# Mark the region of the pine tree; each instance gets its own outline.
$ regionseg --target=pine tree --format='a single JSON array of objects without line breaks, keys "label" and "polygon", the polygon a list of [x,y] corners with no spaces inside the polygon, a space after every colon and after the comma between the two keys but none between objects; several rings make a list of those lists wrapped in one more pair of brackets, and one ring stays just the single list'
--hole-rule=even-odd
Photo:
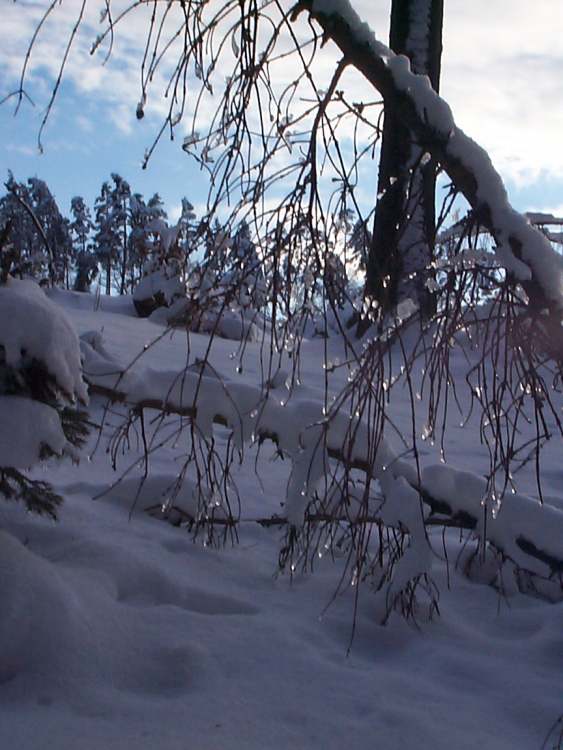
[{"label": "pine tree", "polygon": [[229,283],[236,292],[238,304],[242,307],[252,307],[259,310],[265,303],[265,280],[261,262],[257,252],[255,243],[251,239],[250,229],[247,222],[243,220],[238,228],[230,245],[229,254],[229,266],[230,276]]},{"label": "pine tree", "polygon": [[129,220],[130,230],[128,240],[128,255],[129,289],[133,289],[135,285],[142,275],[142,268],[149,254],[151,244],[146,227],[149,219],[147,207],[142,195],[137,192],[129,197]]},{"label": "pine tree", "polygon": [[148,220],[150,221],[154,219],[167,219],[167,213],[164,208],[164,204],[159,194],[155,193],[149,200],[147,204],[147,210]]},{"label": "pine tree", "polygon": [[93,228],[93,224],[90,211],[84,200],[81,196],[74,196],[71,201],[71,212],[73,219],[69,226],[73,240],[73,244],[77,252],[81,251],[85,252],[87,248],[88,239]]},{"label": "pine tree", "polygon": [[[43,229],[48,246],[51,250],[54,274],[54,278],[50,279],[52,283],[63,284],[68,289],[70,285],[70,272],[72,257],[72,245],[68,220],[62,216],[55,199],[45,182],[37,178],[29,178],[28,183],[32,210]],[[40,244],[39,237],[35,243]]]},{"label": "pine tree", "polygon": [[32,217],[25,207],[30,204],[30,198],[27,186],[23,183],[18,183],[14,178],[11,172],[6,183],[7,193],[0,200],[0,222],[7,232],[4,242],[4,253],[9,242],[11,259],[10,264],[11,274],[19,276],[30,275],[32,271],[29,255],[29,250],[33,247],[34,236],[37,230],[33,225]]},{"label": "pine tree", "polygon": [[38,279],[48,279],[50,283],[64,283],[68,285],[72,251],[68,221],[61,215],[56,202],[45,182],[37,178],[29,178],[26,184],[17,182],[10,172],[6,184],[7,194],[0,199],[0,220],[4,224],[10,221],[9,241],[12,247],[13,261],[11,267],[12,274],[22,278],[28,276]]},{"label": "pine tree", "polygon": [[[29,478],[24,471],[40,460],[54,456],[70,455],[75,459],[77,450],[83,443],[87,433],[86,413],[75,408],[77,399],[86,403],[87,391],[81,376],[80,351],[76,332],[61,309],[51,301],[34,281],[17,279],[9,274],[10,268],[5,268],[0,284],[0,320],[10,320],[10,325],[0,326],[0,480],[0,494],[7,499],[22,501],[28,510],[55,518],[61,499],[46,482]],[[0,256],[4,257],[7,240],[7,231],[0,233]]]},{"label": "pine tree", "polygon": [[183,275],[187,276],[189,257],[195,250],[195,242],[197,233],[196,222],[196,216],[193,206],[185,196],[182,200],[182,208],[180,217],[178,221],[178,228],[177,243]]},{"label": "pine tree", "polygon": [[94,227],[89,209],[81,196],[74,196],[71,201],[71,212],[73,219],[69,226],[74,249],[74,261],[76,272],[74,291],[86,292],[90,290],[90,285],[98,272],[97,257],[90,251],[88,242],[91,232]]},{"label": "pine tree", "polygon": [[121,239],[119,231],[121,218],[118,212],[116,217],[114,201],[111,188],[108,182],[104,182],[99,195],[95,203],[95,252],[105,271],[105,291],[107,295],[111,294],[112,272],[114,265],[118,259],[121,246]]},{"label": "pine tree", "polygon": [[128,198],[129,209],[128,213],[130,230],[128,241],[128,257],[127,266],[129,273],[129,288],[132,290],[141,278],[149,260],[158,251],[159,243],[159,220],[164,221],[167,216],[163,203],[158,193],[154,194],[147,204],[141,194],[135,193]]},{"label": "pine tree", "polygon": [[121,237],[120,257],[121,269],[120,274],[119,293],[124,294],[126,290],[126,278],[128,266],[128,233],[129,213],[128,208],[131,195],[131,190],[129,184],[118,174],[112,172],[111,177],[114,183],[111,195],[113,207],[113,214],[115,226],[117,227]]}]

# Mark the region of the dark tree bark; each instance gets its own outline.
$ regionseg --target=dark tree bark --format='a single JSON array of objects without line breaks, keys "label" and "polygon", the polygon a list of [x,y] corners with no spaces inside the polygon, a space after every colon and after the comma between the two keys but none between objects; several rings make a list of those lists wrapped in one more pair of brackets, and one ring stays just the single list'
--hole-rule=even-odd
[{"label": "dark tree bark", "polygon": [[293,14],[294,19],[304,10],[321,26],[326,37],[334,42],[344,56],[380,93],[386,101],[393,101],[402,119],[415,134],[419,144],[434,157],[473,210],[476,221],[490,233],[497,246],[503,248],[507,259],[501,259],[501,265],[508,265],[509,277],[513,277],[516,269],[518,280],[528,297],[527,307],[537,349],[548,353],[558,363],[563,362],[563,304],[561,294],[562,264],[547,239],[510,205],[504,184],[485,150],[463,132],[456,124],[447,103],[434,91],[417,85],[417,77],[412,75],[412,86],[405,85],[406,77],[397,82],[384,49],[378,49],[376,40],[367,36],[356,13],[344,2],[344,12],[316,7],[313,0],[300,0]]},{"label": "dark tree bark", "polygon": [[[386,313],[392,310],[398,303],[410,297],[419,307],[424,316],[429,316],[435,308],[434,297],[426,286],[428,275],[427,267],[432,260],[435,231],[435,198],[436,164],[434,159],[425,160],[424,152],[399,113],[395,101],[386,98],[377,194],[379,198],[375,214],[374,227],[367,265],[365,296],[376,300]],[[390,46],[397,54],[405,54],[410,58],[412,72],[428,75],[434,90],[439,89],[442,42],[443,0],[393,0],[391,15]]]}]

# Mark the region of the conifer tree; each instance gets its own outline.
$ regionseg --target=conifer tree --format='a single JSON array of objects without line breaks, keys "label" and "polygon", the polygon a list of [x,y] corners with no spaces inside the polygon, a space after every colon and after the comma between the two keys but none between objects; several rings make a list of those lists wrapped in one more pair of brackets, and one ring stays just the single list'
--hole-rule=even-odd
[{"label": "conifer tree", "polygon": [[[28,179],[29,193],[31,201],[31,207],[44,232],[47,243],[52,253],[54,276],[50,283],[63,284],[68,289],[70,284],[70,272],[72,256],[72,243],[69,230],[69,222],[61,214],[55,199],[44,181],[36,177]],[[40,245],[40,238],[36,237],[36,244]]]},{"label": "conifer tree", "polygon": [[68,287],[72,252],[72,246],[68,222],[61,214],[54,198],[45,182],[36,177],[28,179],[27,183],[18,183],[10,172],[6,183],[7,193],[0,200],[0,221],[5,225],[10,222],[9,242],[11,243],[13,258],[11,273],[21,277],[30,276],[37,279],[48,279],[51,284],[65,283]]},{"label": "conifer tree", "polygon": [[99,195],[95,203],[95,252],[105,271],[105,291],[107,295],[111,294],[112,275],[114,264],[118,261],[121,244],[121,238],[119,233],[120,223],[120,217],[115,211],[115,206],[111,188],[109,182],[104,182]]},{"label": "conifer tree", "polygon": [[135,193],[129,197],[129,220],[130,230],[128,240],[128,253],[129,289],[133,289],[135,285],[142,275],[142,269],[150,250],[150,241],[148,236],[147,225],[149,218],[146,204],[143,197],[140,193]]},{"label": "conifer tree", "polygon": [[111,195],[113,207],[113,217],[116,230],[120,235],[121,240],[120,255],[120,259],[121,267],[120,272],[119,293],[124,294],[126,290],[126,278],[128,266],[128,247],[129,201],[131,194],[131,190],[129,185],[118,173],[112,173],[111,177],[114,184]]},{"label": "conifer tree", "polygon": [[69,224],[74,250],[74,259],[76,274],[74,285],[74,291],[88,292],[92,281],[98,273],[98,269],[96,256],[90,250],[88,240],[94,225],[91,219],[91,212],[81,196],[74,196],[71,201],[71,212],[73,219]]},{"label": "conifer tree", "polygon": [[180,258],[179,258],[184,276],[187,274],[188,266],[188,260],[195,248],[194,246],[197,232],[196,223],[196,216],[193,205],[186,197],[183,196],[181,214],[178,223],[177,245]]},{"label": "conifer tree", "polygon": [[[0,327],[0,474],[0,495],[7,499],[23,502],[28,510],[55,518],[61,499],[46,482],[28,477],[25,471],[41,460],[50,457],[68,455],[75,458],[87,434],[86,413],[76,409],[76,401],[87,402],[87,391],[81,375],[80,351],[76,332],[62,310],[48,298],[35,281],[15,278],[10,274],[11,268],[5,264],[0,281],[0,319],[11,323]],[[8,234],[5,227],[0,233],[0,258],[10,257]]]}]

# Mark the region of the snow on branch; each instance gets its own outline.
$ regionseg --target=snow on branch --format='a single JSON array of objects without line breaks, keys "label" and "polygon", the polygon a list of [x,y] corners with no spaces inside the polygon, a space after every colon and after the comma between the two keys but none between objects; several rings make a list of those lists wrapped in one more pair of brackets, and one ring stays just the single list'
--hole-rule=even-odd
[{"label": "snow on branch", "polygon": [[344,54],[344,60],[361,72],[386,99],[393,101],[398,113],[415,134],[422,148],[434,156],[472,207],[479,222],[489,230],[495,240],[499,261],[515,279],[522,283],[535,310],[548,308],[559,325],[563,309],[563,259],[554,251],[546,237],[532,226],[526,218],[511,207],[501,178],[494,168],[487,153],[456,125],[449,105],[431,88],[429,78],[411,72],[408,58],[394,53],[377,39],[367,24],[361,21],[348,0],[301,0],[294,9],[293,18],[304,10],[322,27],[325,37],[333,41]]},{"label": "snow on branch", "polygon": [[[400,525],[410,531],[410,553],[401,562],[402,568],[396,572],[400,579],[416,570],[416,576],[428,573],[431,563],[427,541],[421,522],[433,524],[440,520],[445,524],[484,532],[484,538],[518,567],[545,578],[562,573],[561,539],[563,535],[563,512],[522,495],[514,495],[495,514],[487,500],[487,482],[482,477],[440,465],[426,468],[419,477],[413,466],[398,457],[384,436],[373,446],[373,434],[366,422],[347,413],[344,406],[326,416],[320,403],[294,396],[290,401],[280,400],[279,395],[248,384],[235,383],[188,368],[181,373],[148,369],[136,371],[126,370],[104,352],[100,342],[88,334],[81,341],[84,363],[84,376],[90,385],[90,390],[138,409],[151,408],[191,417],[199,434],[211,438],[214,423],[226,426],[232,431],[235,444],[242,450],[246,444],[271,439],[291,461],[292,469],[287,492],[287,520],[292,526],[301,527],[316,487],[324,475],[330,458],[347,467],[360,470],[379,481],[384,501],[376,510],[384,525]],[[424,515],[421,511],[420,498],[424,505]]]},{"label": "snow on branch", "polygon": [[58,455],[65,453],[75,456],[69,431],[67,436],[59,413],[65,404],[73,404],[78,400],[86,404],[88,397],[86,385],[82,379],[79,342],[74,328],[62,309],[51,301],[34,281],[9,278],[0,287],[0,422],[0,468],[4,473],[8,470],[28,468],[38,462],[46,451]]},{"label": "snow on branch", "polygon": [[[534,226],[542,228],[542,233],[552,242],[558,244],[563,244],[563,233],[549,230],[546,227],[557,226],[563,226],[563,219],[550,214],[535,212],[526,212],[522,215]],[[474,217],[473,212],[469,211],[466,215],[443,231],[436,238],[437,243],[442,244],[449,240],[458,239],[466,233],[468,228],[474,221]],[[488,229],[478,226],[471,229],[472,233],[488,234]]]},{"label": "snow on branch", "polygon": [[0,345],[6,365],[16,368],[21,367],[23,360],[30,361],[34,360],[42,363],[57,385],[69,400],[87,401],[87,390],[81,376],[80,351],[77,337],[73,326],[62,309],[51,301],[35,281],[10,278],[0,288],[0,319],[3,323],[0,333]]}]

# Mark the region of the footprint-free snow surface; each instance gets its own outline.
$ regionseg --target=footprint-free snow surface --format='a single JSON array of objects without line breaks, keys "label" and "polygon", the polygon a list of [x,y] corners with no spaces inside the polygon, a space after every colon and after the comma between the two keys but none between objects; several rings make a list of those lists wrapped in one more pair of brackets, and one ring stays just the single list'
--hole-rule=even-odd
[{"label": "footprint-free snow surface", "polygon": [[[94,395],[89,406],[91,423],[105,425],[101,439],[93,432],[80,465],[53,461],[35,470],[35,475],[52,483],[65,500],[56,523],[27,515],[18,505],[0,503],[0,748],[8,750],[227,750],[252,749],[393,750],[401,748],[539,750],[550,727],[563,711],[563,606],[514,592],[502,597],[494,588],[468,580],[455,564],[464,547],[455,535],[432,535],[434,579],[440,592],[439,616],[415,626],[393,613],[385,627],[378,624],[369,583],[360,588],[352,643],[355,589],[347,586],[333,601],[344,561],[322,558],[312,574],[276,575],[282,530],[275,526],[264,528],[251,520],[281,512],[288,475],[287,461],[276,460],[274,448],[263,445],[257,464],[252,449],[236,475],[242,518],[236,543],[207,547],[184,529],[156,519],[144,510],[161,503],[175,480],[181,460],[183,437],[154,453],[147,481],[138,492],[143,465],[136,466],[113,486],[141,454],[142,439],[134,432],[118,445],[107,442],[122,419],[123,407],[106,410],[103,398]],[[135,318],[127,300],[104,299],[96,306],[91,296],[57,293],[53,299],[65,307],[78,332],[101,331],[107,352],[125,365],[164,330],[155,324]],[[483,450],[476,430],[458,427],[450,439],[448,461],[463,469],[483,474]],[[145,352],[149,367],[169,370],[186,364],[186,335],[176,331]],[[323,341],[305,343],[302,381],[313,397],[323,391]],[[548,447],[544,490],[556,506],[563,494],[559,444]],[[233,341],[215,340],[210,359],[218,372],[236,378]],[[258,358],[249,343],[241,380],[257,378]],[[190,359],[203,355],[209,339],[192,334]],[[395,423],[408,429],[408,404],[397,404]],[[522,472],[522,491],[533,493],[533,465]]]}]

